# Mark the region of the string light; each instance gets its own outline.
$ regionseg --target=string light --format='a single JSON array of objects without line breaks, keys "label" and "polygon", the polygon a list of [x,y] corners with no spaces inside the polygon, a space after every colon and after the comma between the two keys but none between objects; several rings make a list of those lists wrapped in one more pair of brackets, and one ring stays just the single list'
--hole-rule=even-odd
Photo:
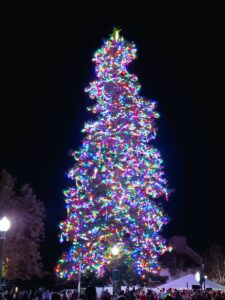
[{"label": "string light", "polygon": [[70,241],[72,245],[68,252],[64,253],[60,259],[56,268],[58,275],[69,279],[77,276],[80,256],[82,259],[82,271],[94,271],[101,277],[114,259],[111,250],[114,244],[123,245],[120,254],[125,264],[130,265],[140,274],[160,271],[158,256],[169,250],[164,240],[158,235],[161,229],[168,221],[161,208],[157,205],[157,198],[164,196],[167,198],[167,186],[162,167],[163,162],[159,152],[151,143],[156,136],[155,120],[160,116],[155,110],[157,102],[144,99],[139,95],[140,85],[136,76],[128,72],[127,67],[136,57],[136,49],[134,44],[126,42],[117,31],[112,34],[109,40],[105,41],[103,46],[95,54],[93,59],[97,78],[85,90],[89,95],[91,99],[96,99],[97,103],[87,109],[97,115],[97,120],[87,122],[82,130],[86,135],[82,142],[82,147],[73,153],[75,164],[67,176],[73,180],[74,186],[64,191],[67,213],[67,219],[59,225],[61,232],[59,241]]}]

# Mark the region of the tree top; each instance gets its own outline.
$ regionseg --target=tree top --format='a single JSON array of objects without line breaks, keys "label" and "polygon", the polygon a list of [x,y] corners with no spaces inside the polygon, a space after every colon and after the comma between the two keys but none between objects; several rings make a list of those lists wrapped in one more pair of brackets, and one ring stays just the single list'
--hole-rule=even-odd
[{"label": "tree top", "polygon": [[120,35],[121,29],[119,27],[115,27],[114,26],[113,31],[111,34],[111,38],[116,41],[118,41],[120,37]]}]

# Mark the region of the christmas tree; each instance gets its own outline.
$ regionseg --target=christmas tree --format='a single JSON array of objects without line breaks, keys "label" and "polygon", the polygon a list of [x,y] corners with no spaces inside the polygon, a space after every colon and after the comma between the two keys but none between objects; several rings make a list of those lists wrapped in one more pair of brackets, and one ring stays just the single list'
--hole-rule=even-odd
[{"label": "christmas tree", "polygon": [[91,83],[85,91],[89,93],[91,99],[96,99],[98,103],[87,109],[98,116],[95,121],[86,122],[83,130],[85,134],[81,148],[72,154],[76,162],[73,168],[69,171],[68,175],[74,182],[74,186],[64,191],[67,213],[67,219],[60,224],[61,233],[60,238],[61,242],[65,240],[72,243],[71,249],[63,254],[58,263],[56,271],[60,277],[75,278],[78,272],[79,260],[82,259],[82,272],[95,272],[99,277],[112,266],[114,258],[111,249],[116,246],[119,251],[117,260],[129,266],[139,274],[147,272],[156,273],[160,268],[158,261],[159,256],[169,249],[159,234],[162,226],[169,221],[163,214],[162,208],[157,204],[157,198],[167,197],[167,185],[162,168],[162,160],[158,151],[150,142],[155,138],[157,132],[153,121],[160,116],[155,110],[156,102],[147,100],[139,95],[140,86],[136,76],[128,72],[127,65],[136,58],[136,50],[135,45],[124,40],[119,34],[119,30],[115,29],[109,40],[105,41],[102,47],[95,53],[94,58],[97,79]]}]

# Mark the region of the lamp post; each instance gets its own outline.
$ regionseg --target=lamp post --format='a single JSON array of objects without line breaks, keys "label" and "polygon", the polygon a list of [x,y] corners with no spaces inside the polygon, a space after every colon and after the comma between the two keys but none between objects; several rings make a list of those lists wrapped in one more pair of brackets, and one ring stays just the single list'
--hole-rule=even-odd
[{"label": "lamp post", "polygon": [[5,217],[3,217],[0,221],[0,283],[2,279],[3,260],[3,241],[4,241],[6,237],[6,233],[10,227],[10,221]]},{"label": "lamp post", "polygon": [[200,286],[201,286],[201,290],[202,289],[202,285],[204,284],[203,288],[204,287],[205,290],[205,279],[208,277],[206,276],[205,276],[202,270],[201,271],[196,273],[195,276],[196,281],[198,281]]},{"label": "lamp post", "polygon": [[115,297],[115,294],[119,294],[120,292],[121,287],[120,286],[120,273],[118,269],[116,269],[117,263],[117,256],[119,253],[119,248],[115,245],[111,248],[111,252],[115,258],[115,263],[114,267],[112,271],[113,290],[113,297]]},{"label": "lamp post", "polygon": [[205,291],[205,287],[206,279],[209,277],[207,275],[204,275],[204,289]]},{"label": "lamp post", "polygon": [[78,295],[77,299],[79,300],[80,299],[81,287],[81,262],[82,264],[81,255],[79,258],[79,263],[78,278]]}]

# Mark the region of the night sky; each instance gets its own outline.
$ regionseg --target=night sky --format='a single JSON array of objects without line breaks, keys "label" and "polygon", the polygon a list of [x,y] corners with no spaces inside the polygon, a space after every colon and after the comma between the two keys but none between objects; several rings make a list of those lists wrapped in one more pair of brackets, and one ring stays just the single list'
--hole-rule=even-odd
[{"label": "night sky", "polygon": [[222,62],[224,53],[222,49],[223,36],[221,19],[212,9],[187,12],[185,9],[173,14],[152,11],[145,17],[138,13],[111,16],[95,15],[90,17],[80,11],[65,14],[49,11],[37,13],[34,9],[28,15],[21,7],[19,12],[7,12],[1,38],[1,74],[2,72],[0,122],[1,128],[0,169],[6,169],[22,183],[30,183],[39,199],[43,201],[47,211],[46,226],[46,238],[42,246],[45,267],[52,269],[64,246],[59,244],[57,223],[65,217],[64,201],[62,192],[70,183],[64,175],[73,164],[73,160],[68,153],[70,149],[77,149],[81,144],[83,123],[93,117],[86,110],[87,106],[93,103],[83,89],[95,78],[94,65],[91,61],[93,53],[101,46],[103,39],[107,39],[114,26],[120,26],[123,35],[127,40],[135,42],[138,50],[138,59],[133,62],[129,70],[137,75],[142,86],[141,94],[147,98],[158,100],[158,110],[161,116],[157,123],[158,133],[155,143],[162,155],[169,186],[175,190],[164,207],[171,219],[170,224],[164,228],[163,235],[167,238],[176,235],[186,235],[190,246],[200,254],[214,242],[225,243],[224,208],[224,157],[225,151],[224,136],[225,130],[223,109],[224,89],[224,69]]}]

